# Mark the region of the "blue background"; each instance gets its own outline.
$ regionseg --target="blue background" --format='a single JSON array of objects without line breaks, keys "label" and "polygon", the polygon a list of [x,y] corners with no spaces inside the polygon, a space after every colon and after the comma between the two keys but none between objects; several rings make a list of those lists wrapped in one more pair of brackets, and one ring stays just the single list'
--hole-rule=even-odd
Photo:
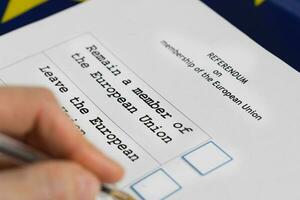
[{"label": "blue background", "polygon": [[[1,35],[13,30],[30,23],[43,18],[60,11],[67,8],[75,5],[79,3],[76,2],[71,0],[51,0],[35,8],[16,18],[3,24],[0,24],[0,35]],[[7,5],[8,4],[8,0],[0,0],[0,17],[1,19],[3,15]],[[27,1],[25,0],[19,0],[22,1]]]},{"label": "blue background", "polygon": [[255,6],[253,0],[204,0],[202,1],[217,12],[238,28],[249,36],[262,46],[280,58],[300,72],[300,0],[267,0],[261,5],[257,7]]},{"label": "blue background", "polygon": [[[258,7],[254,6],[253,0],[201,0],[253,39],[262,46],[280,58],[300,72],[300,62],[298,58],[300,55],[300,0],[268,0]],[[0,25],[0,35],[4,34],[22,26],[43,18],[54,13],[75,5],[79,3],[71,0],[51,0],[46,3],[6,23]],[[1,19],[7,4],[8,0],[0,0],[0,15]]]}]

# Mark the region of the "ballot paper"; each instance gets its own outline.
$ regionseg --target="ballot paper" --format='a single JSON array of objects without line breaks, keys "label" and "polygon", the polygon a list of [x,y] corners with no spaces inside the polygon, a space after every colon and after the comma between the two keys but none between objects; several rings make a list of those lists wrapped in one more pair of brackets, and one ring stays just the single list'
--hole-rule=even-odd
[{"label": "ballot paper", "polygon": [[300,74],[261,47],[198,0],[130,0],[90,0],[90,1],[6,35],[0,38],[0,85],[40,86],[49,88],[56,96],[61,104],[61,108],[86,138],[108,155],[123,165],[127,175],[116,185],[139,199],[153,200],[170,199],[243,200],[296,200],[300,199],[299,181],[300,177]]}]

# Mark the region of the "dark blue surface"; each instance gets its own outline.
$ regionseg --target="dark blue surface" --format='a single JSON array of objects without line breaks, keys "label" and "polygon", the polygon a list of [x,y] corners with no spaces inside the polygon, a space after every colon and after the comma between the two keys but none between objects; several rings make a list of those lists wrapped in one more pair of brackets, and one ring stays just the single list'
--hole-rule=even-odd
[{"label": "dark blue surface", "polygon": [[[258,43],[271,52],[286,62],[297,70],[300,71],[300,49],[300,0],[268,0],[259,7],[255,7],[253,0],[233,0],[229,1],[215,0],[201,0],[225,18],[242,31],[248,35]],[[75,5],[78,3],[73,0],[49,0],[49,1],[10,21],[0,25],[0,35],[7,33],[24,25],[28,24]],[[9,0],[0,0],[0,17],[1,19]]]},{"label": "dark blue surface", "polygon": [[300,0],[268,0],[260,6],[256,7],[254,6],[254,2],[250,0],[246,1],[237,0],[233,1],[209,0],[204,0],[202,1],[217,12],[238,28],[249,36],[262,46],[280,58],[300,72]]},{"label": "dark blue surface", "polygon": [[[70,0],[51,0],[35,8],[16,18],[6,23],[2,24],[0,22],[0,35],[4,34],[20,27],[46,17],[62,10],[68,8],[77,4],[77,2]],[[0,0],[0,19],[1,19],[7,6],[8,0]]]}]

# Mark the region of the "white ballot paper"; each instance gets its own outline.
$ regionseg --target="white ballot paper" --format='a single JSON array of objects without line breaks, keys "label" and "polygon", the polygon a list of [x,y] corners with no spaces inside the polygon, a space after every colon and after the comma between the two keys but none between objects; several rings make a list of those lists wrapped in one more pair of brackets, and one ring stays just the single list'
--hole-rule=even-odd
[{"label": "white ballot paper", "polygon": [[104,152],[122,164],[126,171],[126,176],[117,186],[139,199],[153,200],[170,199],[243,200],[300,200],[300,74],[258,45],[199,1],[195,0],[92,0],[85,3],[6,35],[0,37],[0,85],[46,86],[53,91],[61,104],[63,110],[74,122],[83,135]]}]

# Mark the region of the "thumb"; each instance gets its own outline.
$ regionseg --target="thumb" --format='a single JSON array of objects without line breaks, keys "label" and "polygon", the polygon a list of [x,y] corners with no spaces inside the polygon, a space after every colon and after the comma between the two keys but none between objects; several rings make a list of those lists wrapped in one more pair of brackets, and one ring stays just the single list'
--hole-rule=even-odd
[{"label": "thumb", "polygon": [[27,166],[23,168],[19,168],[11,170],[1,171],[0,176],[0,199],[11,200],[95,200],[96,196],[99,191],[99,186],[100,184],[96,176],[87,171],[77,164],[70,162],[63,162],[61,161],[57,162],[51,161],[53,162],[46,162]]}]

